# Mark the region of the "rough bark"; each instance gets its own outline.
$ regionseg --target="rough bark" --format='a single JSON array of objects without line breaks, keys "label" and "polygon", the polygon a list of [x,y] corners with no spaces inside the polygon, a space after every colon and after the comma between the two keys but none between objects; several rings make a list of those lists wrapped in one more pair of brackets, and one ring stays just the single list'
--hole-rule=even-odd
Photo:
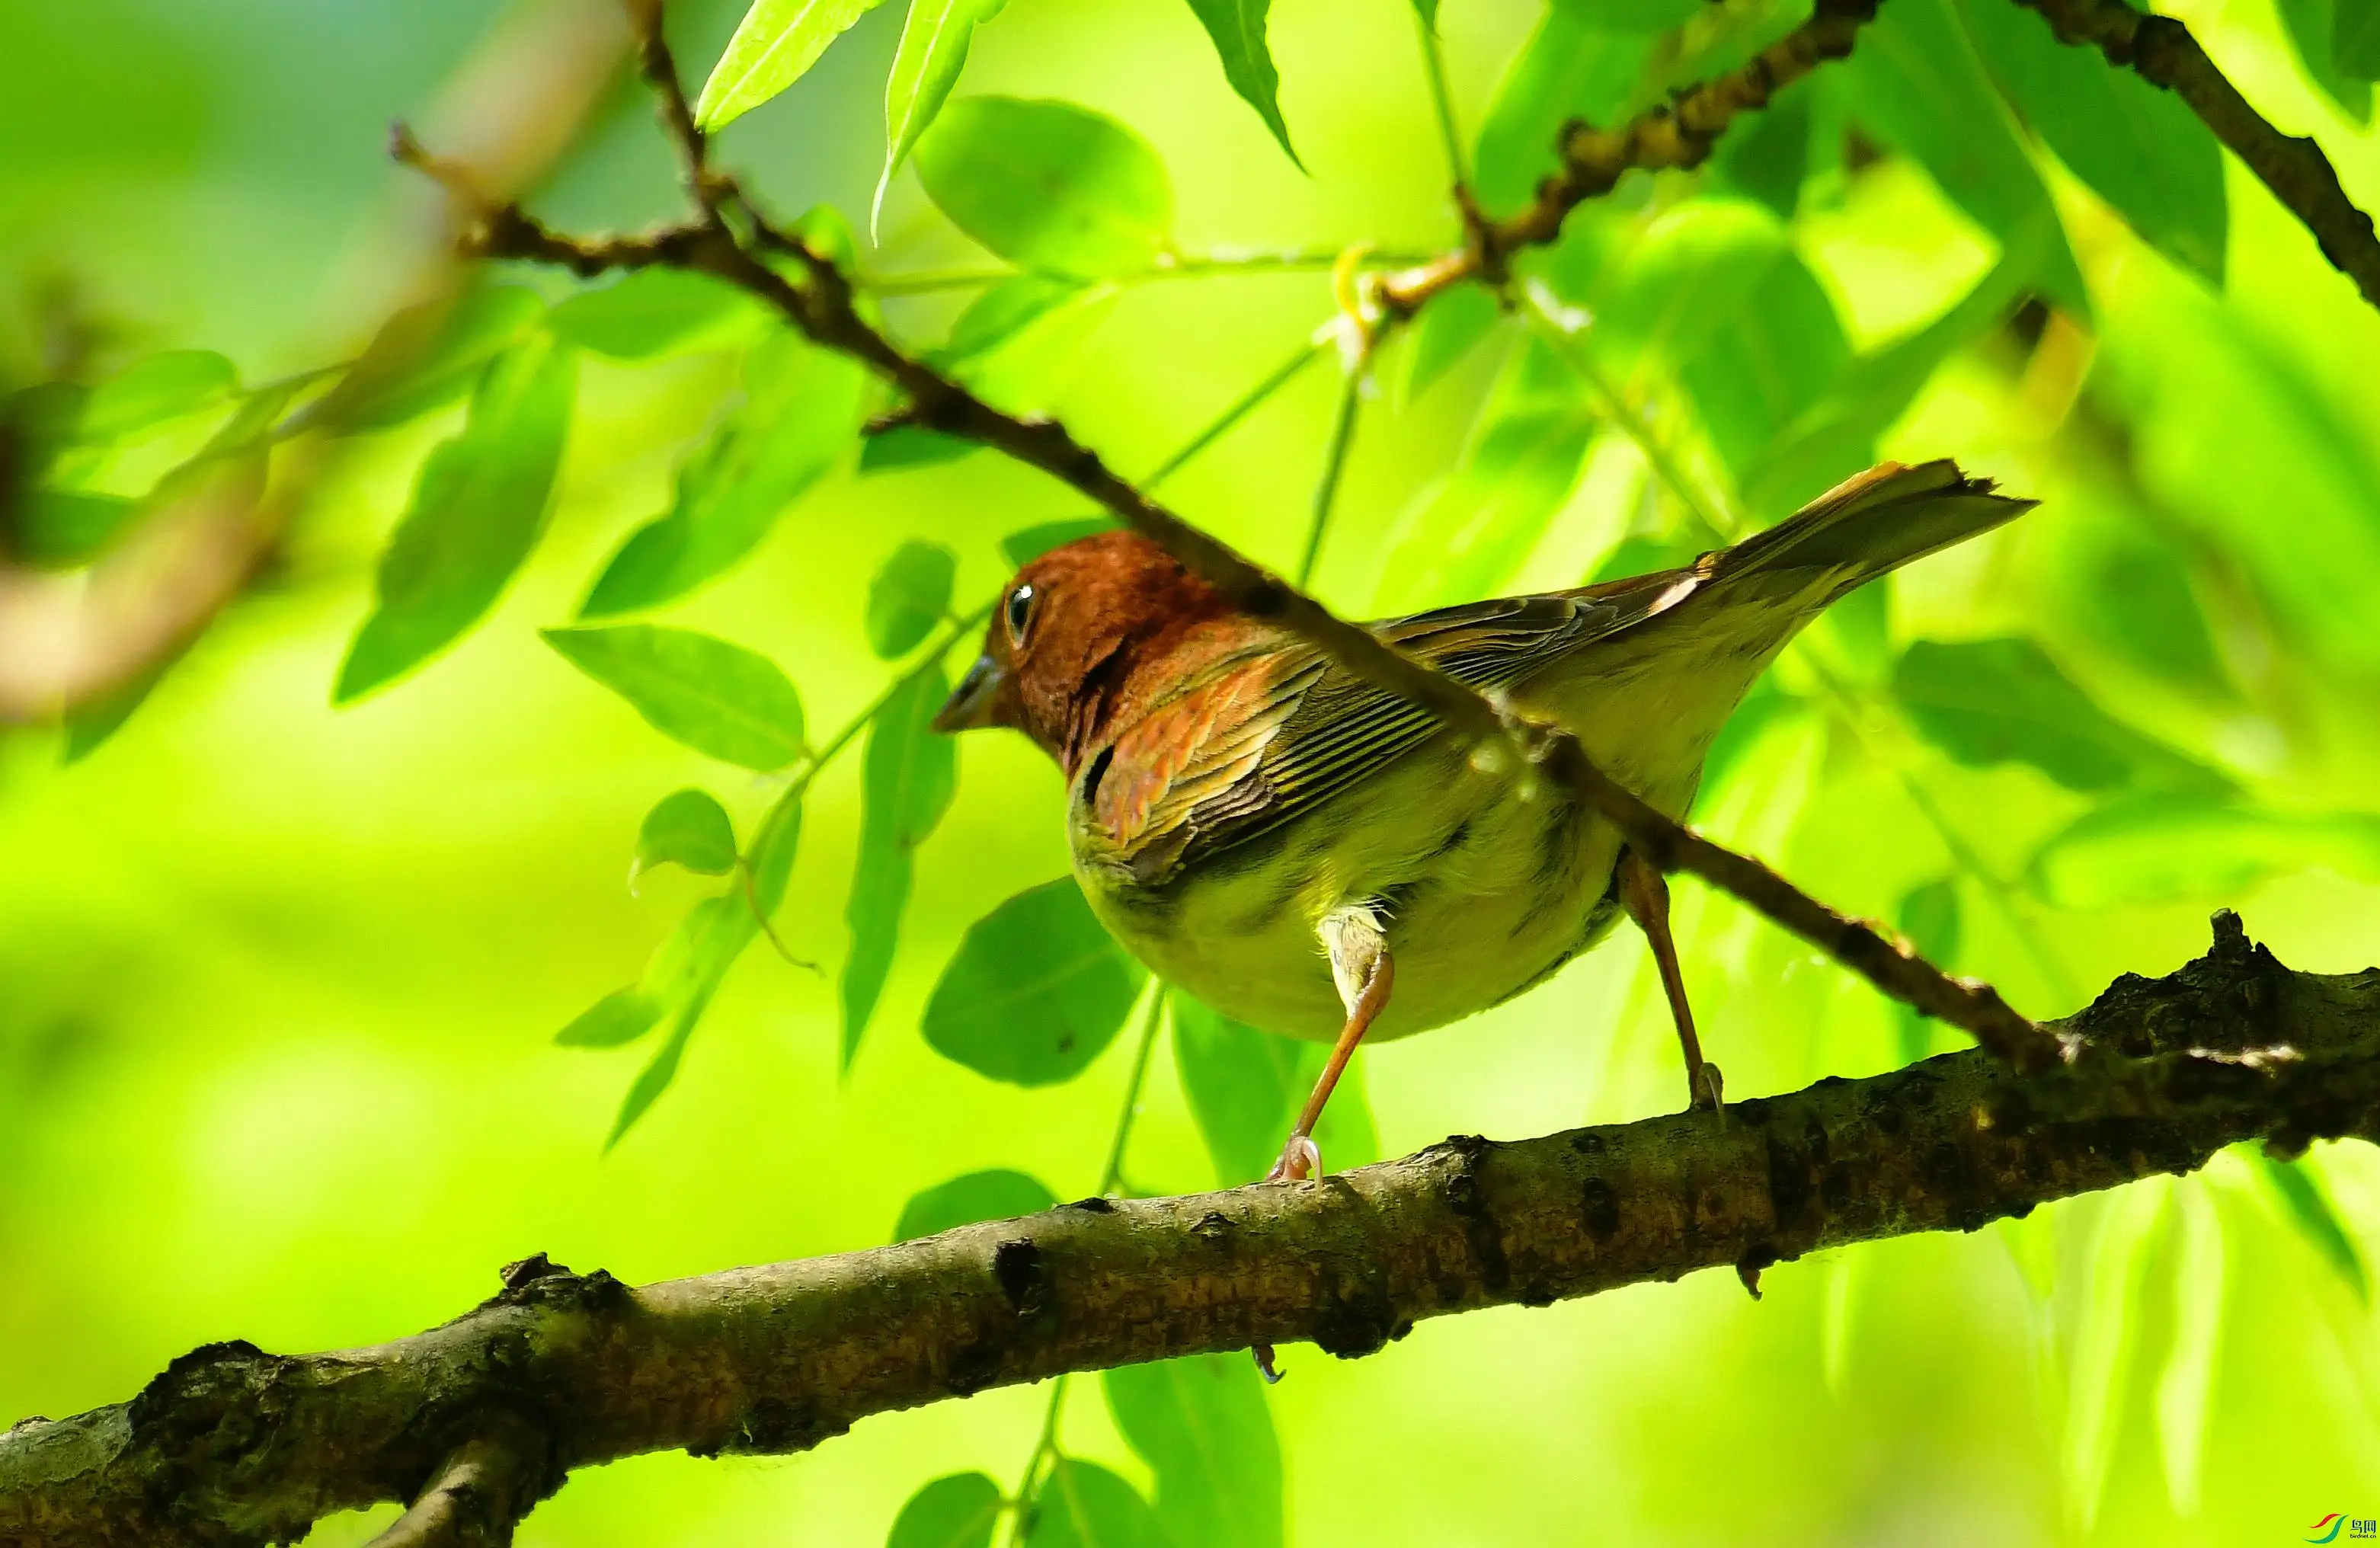
[{"label": "rough bark", "polygon": [[[1975,1049],[1863,1080],[1828,1079],[1791,1094],[1509,1143],[1458,1136],[1412,1156],[1319,1180],[1142,1201],[1095,1200],[890,1247],[630,1288],[601,1271],[577,1275],[535,1258],[509,1268],[502,1293],[444,1326],[376,1348],[285,1358],[235,1341],[183,1355],[130,1401],[61,1421],[27,1420],[0,1438],[0,1545],[226,1544],[293,1540],[331,1510],[432,1496],[474,1458],[499,1457],[485,1494],[523,1510],[573,1469],[646,1451],[793,1452],[818,1445],[868,1416],[1051,1375],[1262,1342],[1309,1341],[1340,1357],[1374,1353],[1424,1319],[1512,1302],[1533,1305],[1728,1266],[1755,1287],[1761,1269],[1815,1249],[1927,1230],[1970,1229],[2063,1197],[2197,1167],[2223,1145],[2258,1138],[2290,1155],[2316,1137],[2373,1136],[2380,1126],[2380,969],[2331,977],[2286,970],[2222,913],[2210,954],[2157,982],[2127,975],[2056,1030],[2075,1039],[2075,1062],[2026,1075]],[[502,1542],[488,1534],[400,1541]]]}]

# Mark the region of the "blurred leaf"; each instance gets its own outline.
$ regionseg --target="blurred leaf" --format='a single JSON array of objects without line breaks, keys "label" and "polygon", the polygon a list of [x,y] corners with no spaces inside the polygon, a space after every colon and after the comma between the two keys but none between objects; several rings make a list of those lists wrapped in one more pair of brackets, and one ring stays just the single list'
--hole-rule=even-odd
[{"label": "blurred leaf", "polygon": [[2259,1145],[2249,1148],[2283,1206],[2289,1219],[2317,1255],[2332,1267],[2353,1293],[2359,1304],[2370,1305],[2370,1277],[2361,1252],[2313,1173],[2301,1161],[2278,1159]]},{"label": "blurred leaf", "polygon": [[66,380],[36,382],[0,396],[0,434],[12,445],[12,465],[8,467],[9,484],[0,486],[0,497],[10,492],[10,487],[26,490],[42,481],[59,454],[73,444],[92,389]]},{"label": "blurred leaf", "polygon": [[2035,643],[2017,636],[1954,643],[1918,640],[1904,653],[1894,674],[1893,690],[1916,729],[1957,761],[1973,768],[2012,762],[2027,763],[2070,789],[2090,793],[2139,784],[2207,794],[2230,788],[2222,774],[2110,718],[2065,675]]},{"label": "blurred leaf", "polygon": [[2180,1258],[2173,1278],[2174,1337],[2156,1386],[2155,1411],[2160,1454],[2169,1498],[2179,1517],[2196,1516],[2201,1501],[2204,1461],[2222,1328],[2226,1270],[2225,1242],[2220,1216],[2204,1179],[2183,1179],[2173,1189],[2182,1221]]},{"label": "blurred leaf", "polygon": [[1549,382],[1571,386],[1568,372],[1541,340],[1531,338],[1513,358],[1479,414],[1451,474],[1427,489],[1395,524],[1378,605],[1391,611],[1407,611],[1487,595],[1505,580],[1537,541],[1575,483],[1598,421],[1590,408],[1567,393],[1551,390]]},{"label": "blurred leaf", "polygon": [[1121,293],[1114,285],[1087,286],[1038,274],[1021,274],[985,289],[954,323],[949,344],[935,357],[989,402],[1012,413],[1029,414],[1048,408],[1065,385],[1083,349],[1113,308]]},{"label": "blurred leaf", "polygon": [[1475,158],[1475,193],[1487,209],[1508,209],[1528,200],[1540,179],[1559,170],[1558,132],[1572,117],[1609,126],[1625,104],[1650,54],[1652,40],[1597,22],[1581,5],[1550,5],[1530,38],[1505,70],[1480,126]]},{"label": "blurred leaf", "polygon": [[541,633],[548,643],[583,671],[624,697],[653,729],[704,755],[764,772],[786,768],[805,753],[804,719],[798,692],[768,657],[695,631],[641,625],[547,629]]},{"label": "blurred leaf", "polygon": [[717,800],[702,790],[685,789],[666,796],[650,811],[640,825],[631,875],[662,865],[674,864],[699,875],[723,875],[733,869],[738,854],[731,819]]},{"label": "blurred leaf", "polygon": [[[1918,952],[1938,968],[1955,972],[1962,935],[1960,896],[1956,877],[1947,876],[1921,884],[1903,895],[1896,912],[1896,925]],[[1896,1004],[1900,1061],[1905,1065],[1925,1058],[1932,1048],[1933,1022],[1910,1006]]]},{"label": "blurred leaf", "polygon": [[956,562],[954,554],[940,545],[912,539],[904,543],[877,573],[868,591],[865,628],[871,647],[880,659],[892,659],[907,653],[925,639],[949,612]]},{"label": "blurred leaf", "polygon": [[981,449],[981,443],[912,425],[897,425],[864,437],[857,469],[864,475],[903,468],[938,466],[965,457]]},{"label": "blurred leaf", "polygon": [[857,857],[846,916],[852,940],[841,984],[843,1018],[840,1067],[847,1071],[873,1012],[892,960],[912,881],[914,852],[940,821],[955,792],[956,743],[931,731],[929,722],[949,692],[939,663],[897,689],[870,725],[865,754],[863,816]]},{"label": "blurred leaf", "polygon": [[[1769,730],[1806,714],[1808,702],[1786,694],[1776,686],[1773,674],[1764,673],[1745,695],[1706,754],[1696,801],[1725,789],[1727,780],[1750,755]],[[1670,565],[1658,562],[1641,569],[1632,568],[1620,574],[1636,574]]]},{"label": "blurred leaf", "polygon": [[1108,937],[1071,877],[1024,890],[970,926],[933,991],[923,1019],[926,1040],[938,1053],[993,1079],[1026,1087],[1052,1084],[1070,1079],[1087,1067],[1113,1039],[1139,991],[1145,973]]},{"label": "blurred leaf", "polygon": [[781,332],[756,347],[745,364],[746,396],[681,469],[672,510],[635,532],[608,563],[581,609],[581,617],[610,616],[674,600],[725,571],[759,546],[785,510],[831,469],[856,438],[868,398],[868,376],[855,362]]},{"label": "blurred leaf", "polygon": [[1066,103],[988,96],[953,102],[917,148],[920,176],[932,200],[962,230],[999,256],[1028,268],[1090,280],[1148,268],[1166,242],[1172,217],[1172,193],[1164,168],[1152,150],[1122,124]]},{"label": "blurred leaf", "polygon": [[1811,79],[1803,79],[1778,93],[1764,111],[1740,115],[1717,142],[1709,163],[1718,183],[1767,208],[1783,220],[1791,220],[1798,208],[1802,187],[1810,172],[1815,95]]},{"label": "blurred leaf", "polygon": [[542,337],[531,337],[485,366],[463,432],[431,451],[410,504],[378,562],[376,608],[354,638],[334,693],[334,703],[346,703],[407,671],[455,642],[490,610],[541,536],[572,412],[576,357]]},{"label": "blurred leaf", "polygon": [[2030,863],[2031,884],[2045,899],[2062,908],[2092,910],[2193,901],[2226,901],[2271,876],[2320,866],[2364,878],[2380,877],[2380,816],[2361,814],[2296,816],[2250,809],[2203,797],[2151,793],[2117,802],[2085,814],[2045,843]]},{"label": "blurred leaf", "polygon": [[129,680],[67,707],[61,720],[65,735],[60,760],[65,766],[79,763],[109,740],[146,700],[157,685],[187,652],[188,645],[171,651]]},{"label": "blurred leaf", "polygon": [[940,364],[957,367],[1000,346],[1082,295],[1086,287],[1076,281],[1036,273],[1018,273],[984,287],[953,322],[947,344],[934,356]]},{"label": "blurred leaf", "polygon": [[1014,1169],[990,1169],[970,1173],[917,1193],[904,1206],[892,1239],[895,1243],[932,1235],[965,1225],[1033,1214],[1054,1207],[1057,1201],[1049,1189],[1033,1177]]},{"label": "blurred leaf", "polygon": [[2034,277],[2043,291],[2077,318],[2090,316],[2090,303],[2048,194],[2020,140],[1950,0],[1898,1],[1879,11],[1842,68],[1859,117],[1885,139],[1917,160],[1951,200],[2010,250],[2021,234],[2035,229],[2054,234],[2039,249],[2041,261]]},{"label": "blurred leaf", "polygon": [[553,1039],[560,1046],[596,1048],[618,1046],[638,1039],[660,1021],[664,1007],[638,986],[613,991],[565,1027]]},{"label": "blurred leaf", "polygon": [[881,207],[891,180],[919,139],[941,112],[964,67],[975,28],[997,16],[1006,0],[912,0],[887,81],[886,107],[887,153],[871,204],[871,226],[880,220]]},{"label": "blurred leaf", "polygon": [[2278,0],[2277,9],[2310,79],[2359,126],[2370,123],[2372,108],[2372,83],[2368,80],[2356,79],[2339,68],[2336,56],[2336,42],[2341,20],[2338,0]]},{"label": "blurred leaf", "polygon": [[1004,1502],[1000,1485],[980,1471],[945,1476],[926,1484],[905,1505],[891,1531],[886,1548],[989,1548]]},{"label": "blurred leaf", "polygon": [[488,363],[521,341],[546,312],[542,299],[524,286],[501,285],[471,290],[457,296],[424,302],[394,313],[333,389],[305,412],[306,419],[342,434],[394,427],[462,397],[481,376]]},{"label": "blurred leaf", "polygon": [[2169,1179],[2160,1175],[2123,1187],[2105,1203],[2085,1266],[2069,1391],[2061,1469],[2087,1535],[2095,1519],[2117,1445],[2121,1410],[2138,1342],[2138,1305],[2144,1271],[2167,1228]]},{"label": "blurred leaf", "polygon": [[772,917],[782,900],[799,840],[802,813],[798,798],[787,797],[772,808],[753,842],[747,888],[740,879],[720,894],[695,905],[654,953],[636,993],[650,998],[669,1023],[669,1036],[626,1094],[604,1148],[610,1151],[672,1083],[694,1029],[733,964],[759,932],[758,917]]},{"label": "blurred leaf", "polygon": [[1123,1436],[1156,1474],[1155,1512],[1172,1542],[1210,1548],[1280,1548],[1284,1539],[1281,1457],[1259,1375],[1249,1360],[1210,1354],[1108,1370],[1101,1376],[1109,1405]]},{"label": "blurred leaf", "polygon": [[1208,33],[1232,89],[1255,110],[1295,166],[1305,170],[1295,151],[1278,105],[1279,79],[1267,42],[1267,24],[1270,0],[1189,0],[1190,7]]},{"label": "blurred leaf", "polygon": [[86,566],[98,557],[141,510],[141,502],[122,496],[71,490],[36,489],[30,491],[11,514],[15,525],[6,547],[9,558],[32,568],[64,570]]},{"label": "blurred leaf", "polygon": [[638,270],[613,284],[579,292],[554,306],[548,322],[557,336],[573,345],[614,358],[633,361],[651,358],[709,333],[729,320],[750,313],[750,305],[742,293],[706,273],[658,265]]},{"label": "blurred leaf", "polygon": [[133,436],[165,422],[219,405],[238,391],[236,369],[226,357],[210,351],[186,350],[157,354],[134,362],[95,387],[85,403],[77,429],[79,439],[104,441]]},{"label": "blurred leaf", "polygon": [[1096,533],[1116,529],[1118,524],[1110,517],[1101,516],[1057,521],[1037,525],[1010,534],[1001,539],[1002,551],[1012,566],[1020,568],[1032,560],[1062,545]]},{"label": "blurred leaf", "polygon": [[[1178,990],[1170,990],[1177,1068],[1191,1110],[1215,1167],[1218,1181],[1227,1187],[1262,1178],[1281,1153],[1294,1119],[1318,1079],[1330,1051],[1325,1045],[1270,1034],[1224,1016]],[[1318,1128],[1316,1141],[1328,1168],[1338,1172],[1378,1159],[1378,1141],[1360,1082],[1360,1056],[1346,1068]]]},{"label": "blurred leaf", "polygon": [[2368,85],[2380,79],[2380,0],[2334,0],[2333,67],[2350,79]]},{"label": "blurred leaf", "polygon": [[697,122],[705,130],[716,129],[783,91],[808,71],[832,42],[881,0],[756,0],[732,36],[699,94],[694,109]]},{"label": "blurred leaf", "polygon": [[2215,137],[2185,102],[2129,69],[2113,68],[2093,50],[2059,43],[2044,17],[2010,0],[1965,0],[1965,18],[1985,64],[2022,115],[2068,166],[2114,208],[2146,241],[2219,286],[2224,273],[2228,224],[2221,152]]},{"label": "blurred leaf", "polygon": [[2204,699],[2236,703],[2239,695],[2222,662],[2183,555],[2139,513],[2125,510],[2119,497],[2081,502],[2062,513],[2056,532],[2059,559],[2050,575],[2051,585],[2065,594],[2064,623],[2129,667]]},{"label": "blurred leaf", "polygon": [[1401,402],[1411,404],[1478,345],[1503,314],[1496,295],[1479,284],[1460,284],[1441,291],[1427,301],[1412,326],[1412,337],[1404,354],[1405,369],[1401,385]]},{"label": "blurred leaf", "polygon": [[1695,544],[1679,536],[1657,536],[1640,533],[1631,534],[1613,546],[1588,577],[1586,584],[1597,585],[1685,566],[1694,559],[1699,551]]},{"label": "blurred leaf", "polygon": [[1123,1479],[1094,1463],[1061,1457],[1052,1465],[1029,1506],[1023,1548],[1169,1548],[1170,1539],[1149,1506]]}]

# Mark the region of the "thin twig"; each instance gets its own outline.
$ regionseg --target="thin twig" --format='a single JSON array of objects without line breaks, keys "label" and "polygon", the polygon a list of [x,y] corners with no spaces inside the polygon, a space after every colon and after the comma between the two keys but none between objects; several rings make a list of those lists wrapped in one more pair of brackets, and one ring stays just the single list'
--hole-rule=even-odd
[{"label": "thin twig", "polygon": [[[1342,247],[1237,251],[1219,248],[1197,254],[1160,254],[1149,267],[1110,277],[1110,283],[1124,284],[1238,274],[1310,272],[1332,269],[1344,250]],[[880,296],[904,296],[987,286],[1020,277],[1021,271],[1012,268],[974,268],[859,276],[856,283],[863,289]],[[1427,261],[1431,255],[1414,252],[1373,253],[1365,261],[1382,270]]]},{"label": "thin twig", "polygon": [[1370,356],[1368,350],[1346,372],[1314,499],[1308,534],[1294,581],[1301,589],[1310,586],[1321,554],[1334,504],[1352,446],[1353,438],[1370,369]]}]

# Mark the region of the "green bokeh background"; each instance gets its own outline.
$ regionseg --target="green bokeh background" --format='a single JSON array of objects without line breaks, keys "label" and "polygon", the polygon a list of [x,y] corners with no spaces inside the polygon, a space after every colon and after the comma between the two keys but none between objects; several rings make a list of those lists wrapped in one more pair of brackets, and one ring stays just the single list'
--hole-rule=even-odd
[{"label": "green bokeh background", "polygon": [[[442,1321],[492,1291],[497,1265],[535,1252],[638,1281],[877,1244],[915,1191],[978,1167],[1021,1167],[1068,1198],[1097,1182],[1132,1051],[1122,1039],[1079,1082],[1038,1092],[999,1086],[932,1055],[916,1031],[925,998],[968,922],[1065,867],[1057,774],[1019,738],[969,738],[956,807],[930,841],[885,1002],[848,1078],[837,1077],[833,981],[749,952],[704,1022],[675,1086],[613,1153],[601,1145],[640,1056],[556,1049],[551,1032],[622,981],[704,886],[672,871],[621,885],[638,818],[663,792],[702,783],[748,826],[771,787],[673,746],[539,643],[625,533],[663,506],[674,465],[733,375],[731,357],[698,354],[641,369],[589,361],[552,533],[492,618],[428,670],[347,710],[329,708],[329,683],[370,599],[370,562],[449,413],[369,443],[271,588],[229,614],[112,743],[69,768],[47,732],[0,739],[0,1421],[117,1401],[194,1344],[237,1336],[279,1351],[368,1344]],[[2284,1542],[2326,1511],[2380,1515],[2373,1313],[2284,1217],[2256,1167],[2228,1155],[2198,1179],[2146,1182],[2164,1230],[2132,1288],[2094,1282],[2111,1198],[2045,1208],[2023,1225],[1877,1244],[1774,1268],[1756,1304],[1723,1272],[1560,1306],[1444,1320],[1358,1363],[1291,1348],[1273,1405],[1296,1544]],[[381,155],[386,120],[423,111],[499,10],[480,1],[85,0],[0,7],[0,275],[13,296],[0,358],[30,368],[30,296],[63,278],[114,328],[103,360],[176,345],[223,349],[254,380],[342,356],[388,304],[382,257],[358,247],[407,191]],[[979,34],[960,91],[1068,97],[1122,117],[1158,148],[1174,179],[1181,244],[1429,247],[1449,239],[1440,156],[1403,7],[1290,0],[1272,23],[1302,177],[1226,87],[1186,6],[1021,0]],[[2234,164],[2228,289],[2217,298],[2165,264],[2045,158],[2097,310],[2102,369],[2141,383],[2130,452],[2155,502],[2208,503],[2286,542],[2307,464],[2284,432],[2319,412],[2356,459],[2342,518],[2380,529],[2380,320]],[[1890,598],[1894,640],[2027,632],[2132,722],[2249,773],[2278,805],[2330,813],[2380,806],[2380,690],[2310,654],[2285,655],[2254,704],[2192,702],[2095,631],[2074,533],[2134,499],[2057,433],[2042,366],[1996,336],[1954,359],[1884,440],[1887,455],[1949,454],[2047,502],[2014,532],[1904,576]],[[1007,1390],[870,1421],[807,1457],[710,1462],[650,1457],[579,1475],[523,1528],[526,1544],[875,1542],[918,1483],[968,1467],[1012,1480],[1034,1443],[1044,1393]],[[799,504],[756,559],[669,616],[770,652],[831,728],[882,684],[861,630],[865,578],[907,537],[954,548],[964,601],[999,583],[1001,534],[1080,510],[1048,480],[985,456],[919,472],[836,477]],[[1877,916],[1946,864],[1904,772],[2004,876],[2085,804],[2026,768],[1961,769],[1886,724],[1862,741],[1812,715],[1767,733],[1699,815],[1833,902]],[[1515,1137],[1672,1107],[1675,1055],[1640,944],[1624,934],[1519,1003],[1366,1057],[1384,1154],[1464,1131]],[[1330,315],[1327,277],[1305,272],[1132,286],[1057,401],[1081,437],[1127,472],[1148,467]],[[2380,887],[2315,865],[2229,894],[2089,913],[2029,906],[2033,948],[1973,889],[1961,959],[2035,1015],[2062,1014],[2119,971],[2165,972],[2204,947],[2207,909],[2228,901],[2293,967],[2346,972],[2380,957]],[[1682,930],[1709,1046],[1739,1096],[1896,1063],[1900,1022],[1864,987],[1727,901],[1681,883]],[[1888,156],[1796,223],[1794,239],[1864,347],[1937,315],[1989,266],[1993,248],[1909,163]],[[881,151],[880,86],[901,20],[894,6],[867,17],[797,89],[731,127],[721,150],[786,211],[824,199],[863,217]],[[1374,605],[1384,532],[1453,456],[1493,361],[1483,354],[1416,402],[1369,408],[1319,590],[1346,611]],[[1180,478],[1178,507],[1270,563],[1293,562],[1334,390],[1313,373]],[[2200,1502],[2181,1511],[2155,1421],[2184,1270],[2176,1221],[2214,1216],[2228,1264]],[[2290,128],[2316,127],[2367,208],[2380,199],[2380,145],[2307,86],[2260,0],[2180,7],[2252,97]],[[563,224],[635,225],[666,212],[672,174],[643,103],[624,82],[539,200]],[[858,818],[856,760],[820,780],[780,927],[832,969]],[[1626,526],[1644,474],[1615,444],[1510,582],[1575,585]],[[1158,1058],[1126,1172],[1145,1189],[1219,1182],[1165,1057]],[[1444,19],[1458,115],[1474,126],[1534,8],[1449,0]],[[871,272],[979,260],[905,174],[892,186]],[[2361,1242],[2380,1226],[2380,1163],[2340,1146],[2309,1162]],[[2095,1512],[2078,1368],[2112,1348],[2111,1459]],[[1087,1382],[1065,1415],[1069,1448],[1148,1481]],[[2380,577],[2308,544],[2303,573],[2379,630]],[[674,18],[690,69],[708,67],[736,13],[702,0]],[[928,337],[946,308],[905,302],[893,320]],[[313,1541],[361,1542],[367,1522],[344,1518]]]}]

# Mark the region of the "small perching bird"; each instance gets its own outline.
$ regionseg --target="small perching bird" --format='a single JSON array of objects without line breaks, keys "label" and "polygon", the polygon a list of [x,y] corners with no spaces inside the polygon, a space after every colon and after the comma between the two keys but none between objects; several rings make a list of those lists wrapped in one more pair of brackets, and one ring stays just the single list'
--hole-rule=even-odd
[{"label": "small perching bird", "polygon": [[[1718,1071],[1703,1060],[1669,927],[1666,882],[1605,819],[1529,771],[1479,757],[1422,707],[1346,672],[1304,638],[1244,614],[1147,538],[1111,531],[1062,545],[1023,566],[994,613],[984,651],[934,722],[943,732],[994,724],[1024,730],[1066,773],[1073,868],[1096,914],[1153,972],[1230,1016],[1274,1032],[1336,1044],[1270,1177],[1298,1179],[1320,1170],[1310,1131],[1359,1040],[1398,1037],[1457,1021],[1535,986],[1629,914],[1649,939],[1684,1053],[1692,1105],[1719,1104]],[[2031,507],[1942,459],[1910,468],[1888,463],[1849,480],[1779,524],[1684,567],[1573,590],[1470,603],[1375,624],[1374,632],[1465,683],[1568,728],[1601,768],[1663,813],[1682,817],[1694,794],[1707,749],[1748,688],[1787,641],[1829,604],[1870,579],[1997,526]]]}]

